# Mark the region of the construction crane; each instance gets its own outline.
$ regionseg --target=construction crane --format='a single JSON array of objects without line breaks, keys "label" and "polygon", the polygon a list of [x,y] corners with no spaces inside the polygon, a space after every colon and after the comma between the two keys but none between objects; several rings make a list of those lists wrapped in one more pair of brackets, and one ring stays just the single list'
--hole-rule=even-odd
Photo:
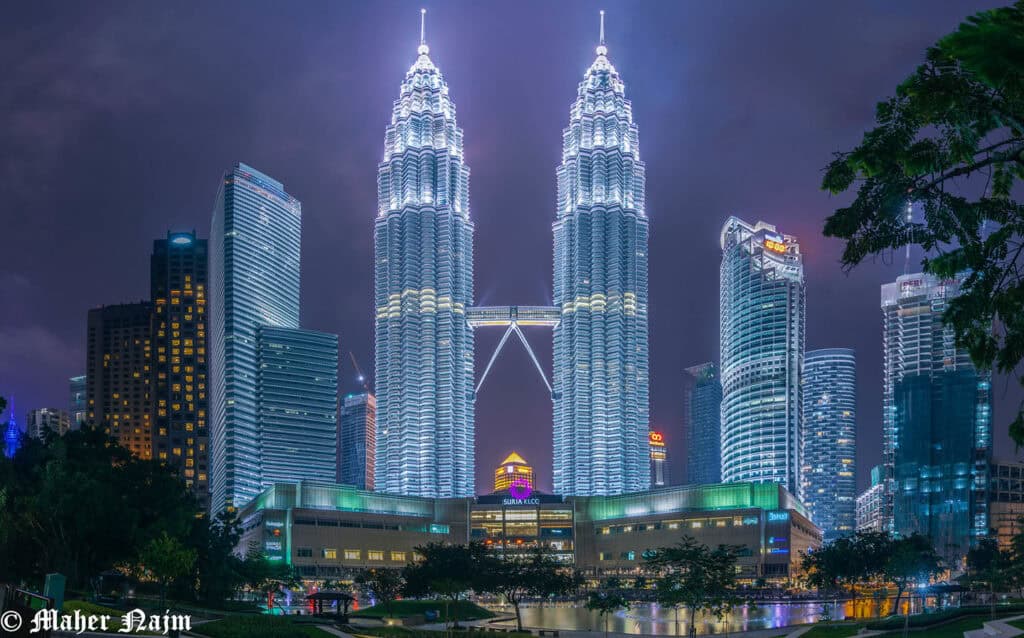
[{"label": "construction crane", "polygon": [[368,382],[367,384],[366,378],[361,369],[352,351],[349,351],[350,359],[357,374],[357,380],[362,386],[365,391],[369,392]]}]

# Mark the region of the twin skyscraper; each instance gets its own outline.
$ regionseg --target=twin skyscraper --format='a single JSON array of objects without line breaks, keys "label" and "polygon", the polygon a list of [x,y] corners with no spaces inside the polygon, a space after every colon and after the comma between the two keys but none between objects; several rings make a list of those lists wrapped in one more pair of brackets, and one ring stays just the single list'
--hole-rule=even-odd
[{"label": "twin skyscraper", "polygon": [[[474,330],[481,325],[526,325],[528,313],[517,307],[474,309],[473,244],[474,224],[470,216],[469,169],[463,156],[463,137],[449,89],[422,36],[417,58],[404,79],[386,132],[384,157],[378,168],[378,209],[375,224],[375,317],[377,424],[375,485],[378,491],[410,495],[453,497],[474,495],[474,405],[477,387],[474,369]],[[583,77],[563,135],[562,163],[557,170],[558,195],[554,224],[554,305],[530,308],[528,315],[553,328],[554,371],[552,375],[554,491],[565,495],[615,494],[648,488],[648,222],[645,212],[645,167],[639,156],[638,133],[620,76],[607,57],[602,16],[601,35],[595,59]],[[473,320],[486,314],[503,320]]]}]

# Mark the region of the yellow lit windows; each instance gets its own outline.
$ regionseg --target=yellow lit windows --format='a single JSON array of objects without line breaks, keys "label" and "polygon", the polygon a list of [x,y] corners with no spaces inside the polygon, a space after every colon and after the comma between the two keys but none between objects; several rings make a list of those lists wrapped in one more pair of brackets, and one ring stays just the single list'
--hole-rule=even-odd
[{"label": "yellow lit windows", "polygon": [[384,551],[380,550],[368,550],[367,555],[369,561],[384,561]]},{"label": "yellow lit windows", "polygon": [[359,560],[361,557],[361,550],[355,549],[348,549],[344,550],[344,560]]}]

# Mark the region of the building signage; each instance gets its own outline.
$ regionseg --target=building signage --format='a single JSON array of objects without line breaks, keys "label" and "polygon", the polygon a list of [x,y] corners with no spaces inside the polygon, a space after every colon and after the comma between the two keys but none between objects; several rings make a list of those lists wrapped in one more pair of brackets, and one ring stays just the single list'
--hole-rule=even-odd
[{"label": "building signage", "polygon": [[786,511],[769,511],[767,514],[767,520],[770,522],[783,522],[789,520],[789,513]]},{"label": "building signage", "polygon": [[508,497],[501,500],[501,504],[507,506],[519,506],[538,505],[542,502],[539,497],[527,498],[516,498]]},{"label": "building signage", "polygon": [[775,237],[767,236],[764,240],[763,244],[766,249],[776,253],[786,253],[786,245],[781,237]]},{"label": "building signage", "polygon": [[649,441],[650,445],[660,447],[665,447],[664,437],[662,433],[654,431],[650,431],[649,434]]}]

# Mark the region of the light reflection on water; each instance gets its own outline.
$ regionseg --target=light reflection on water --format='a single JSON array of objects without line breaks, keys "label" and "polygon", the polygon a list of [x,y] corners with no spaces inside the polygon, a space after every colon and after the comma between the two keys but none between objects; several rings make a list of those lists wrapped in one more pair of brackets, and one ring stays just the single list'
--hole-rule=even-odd
[{"label": "light reflection on water", "polygon": [[[781,603],[757,603],[734,608],[731,613],[720,620],[712,616],[698,614],[695,622],[698,634],[719,634],[730,632],[775,628],[815,622],[821,619],[826,606],[833,621],[844,618],[843,604],[813,602]],[[608,616],[608,631],[616,633],[662,635],[668,636],[687,635],[688,630],[686,609],[679,610],[677,624],[675,610],[660,607],[655,603],[639,603],[627,610],[621,610]],[[530,606],[521,608],[523,627],[604,631],[604,621],[596,611],[588,610],[579,602],[579,606],[559,605]],[[500,607],[501,612],[514,613],[510,607]]]}]

